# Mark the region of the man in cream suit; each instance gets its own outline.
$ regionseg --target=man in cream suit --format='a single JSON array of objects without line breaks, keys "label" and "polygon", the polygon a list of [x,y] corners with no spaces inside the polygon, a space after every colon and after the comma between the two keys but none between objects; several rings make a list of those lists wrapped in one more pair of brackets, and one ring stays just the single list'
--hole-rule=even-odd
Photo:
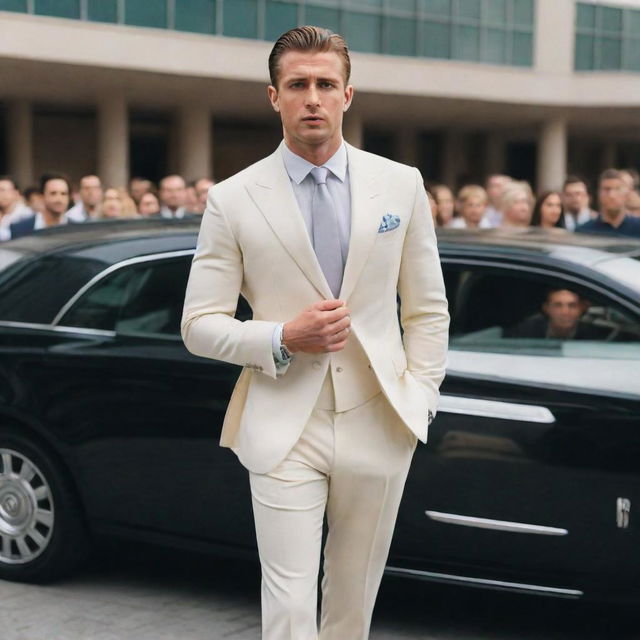
[{"label": "man in cream suit", "polygon": [[[428,424],[436,413],[439,386],[444,376],[448,325],[447,305],[431,215],[419,171],[356,149],[342,141],[342,117],[352,101],[349,54],[342,37],[315,27],[301,27],[282,34],[269,57],[269,100],[282,119],[284,141],[273,154],[210,189],[187,290],[182,328],[185,345],[195,354],[244,366],[228,408],[220,444],[232,448],[249,472],[262,575],[263,639],[270,640],[366,640],[377,591],[382,577],[402,492],[417,439],[426,441]],[[329,528],[324,554],[320,635],[316,626],[317,588],[324,514]],[[253,308],[253,320],[241,322],[233,317],[240,292]],[[402,336],[397,317],[397,294],[401,299]]]}]

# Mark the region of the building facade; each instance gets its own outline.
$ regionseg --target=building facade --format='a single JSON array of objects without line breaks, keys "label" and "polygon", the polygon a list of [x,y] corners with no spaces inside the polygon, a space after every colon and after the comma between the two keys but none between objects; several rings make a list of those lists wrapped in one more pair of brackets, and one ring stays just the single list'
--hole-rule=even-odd
[{"label": "building facade", "polygon": [[567,172],[593,179],[604,166],[636,167],[640,165],[640,0],[126,0],[0,0],[0,173],[12,173],[24,187],[49,168],[66,172],[75,180],[85,173],[97,173],[109,185],[124,185],[132,174],[155,179],[175,171],[190,179],[209,175],[221,180],[271,151],[282,135],[266,97],[268,55],[272,43],[283,31],[300,24],[319,24],[344,34],[352,51],[355,101],[345,120],[345,136],[352,144],[419,167],[427,180],[444,182],[454,187],[501,171],[532,182],[538,190],[559,187]]}]

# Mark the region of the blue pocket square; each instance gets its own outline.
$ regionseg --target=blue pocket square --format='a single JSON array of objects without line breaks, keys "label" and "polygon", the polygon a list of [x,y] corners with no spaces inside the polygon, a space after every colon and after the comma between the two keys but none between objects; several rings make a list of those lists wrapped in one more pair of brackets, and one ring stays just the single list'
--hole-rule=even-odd
[{"label": "blue pocket square", "polygon": [[382,218],[382,220],[377,233],[382,233],[390,231],[396,228],[400,225],[400,217],[389,213],[386,213]]}]

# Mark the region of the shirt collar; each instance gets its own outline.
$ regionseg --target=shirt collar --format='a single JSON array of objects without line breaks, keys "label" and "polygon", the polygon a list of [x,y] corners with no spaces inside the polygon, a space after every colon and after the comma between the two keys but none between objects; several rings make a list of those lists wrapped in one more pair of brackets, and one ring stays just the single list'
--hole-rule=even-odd
[{"label": "shirt collar", "polygon": [[[290,179],[299,184],[305,179],[311,170],[316,166],[300,156],[292,152],[283,141],[281,148],[284,164]],[[345,180],[347,171],[347,153],[345,145],[343,141],[337,151],[322,165],[331,171],[332,174],[342,182]]]}]

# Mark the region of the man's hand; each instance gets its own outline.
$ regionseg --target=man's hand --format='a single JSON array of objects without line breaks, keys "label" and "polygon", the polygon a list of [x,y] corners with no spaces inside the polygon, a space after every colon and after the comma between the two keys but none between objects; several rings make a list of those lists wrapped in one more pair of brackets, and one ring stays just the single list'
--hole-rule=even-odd
[{"label": "man's hand", "polygon": [[315,303],[306,308],[294,319],[284,324],[283,333],[283,342],[287,349],[292,353],[300,351],[307,353],[335,352],[344,349],[350,330],[350,318],[349,311],[342,300],[329,299]]}]

